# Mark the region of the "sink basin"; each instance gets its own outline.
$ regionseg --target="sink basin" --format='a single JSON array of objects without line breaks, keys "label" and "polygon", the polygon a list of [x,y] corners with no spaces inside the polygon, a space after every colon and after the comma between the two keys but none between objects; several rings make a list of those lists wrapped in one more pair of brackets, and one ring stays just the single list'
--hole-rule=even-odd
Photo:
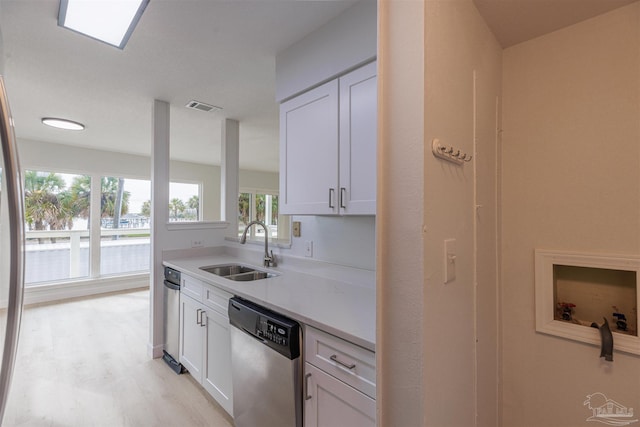
[{"label": "sink basin", "polygon": [[255,270],[252,268],[241,265],[235,264],[228,265],[224,265],[212,266],[200,267],[201,270],[223,277],[242,273],[254,272]]},{"label": "sink basin", "polygon": [[253,271],[253,272],[231,275],[225,278],[236,281],[250,281],[268,278],[276,276],[274,274],[261,271]]},{"label": "sink basin", "polygon": [[250,281],[268,278],[276,276],[275,274],[257,270],[253,268],[238,264],[230,264],[226,265],[217,265],[200,267],[201,270],[223,277],[230,280],[239,281]]}]

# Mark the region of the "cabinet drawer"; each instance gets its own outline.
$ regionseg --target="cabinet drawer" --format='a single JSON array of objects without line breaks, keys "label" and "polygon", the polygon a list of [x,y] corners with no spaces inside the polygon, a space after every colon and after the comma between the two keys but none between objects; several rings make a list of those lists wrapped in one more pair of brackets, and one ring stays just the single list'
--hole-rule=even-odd
[{"label": "cabinet drawer", "polygon": [[315,366],[375,399],[376,395],[375,372],[375,353],[336,337],[308,326],[305,329],[305,360]]},{"label": "cabinet drawer", "polygon": [[202,301],[203,290],[203,286],[202,282],[198,280],[183,274],[182,277],[182,281],[181,292],[193,298],[198,301]]},{"label": "cabinet drawer", "polygon": [[304,427],[340,426],[359,427],[376,427],[376,403],[374,399],[316,368],[307,362],[305,366],[304,391]]},{"label": "cabinet drawer", "polygon": [[203,296],[203,303],[208,307],[216,311],[220,314],[227,318],[228,318],[228,301],[233,295],[220,289],[208,285],[204,287]]}]

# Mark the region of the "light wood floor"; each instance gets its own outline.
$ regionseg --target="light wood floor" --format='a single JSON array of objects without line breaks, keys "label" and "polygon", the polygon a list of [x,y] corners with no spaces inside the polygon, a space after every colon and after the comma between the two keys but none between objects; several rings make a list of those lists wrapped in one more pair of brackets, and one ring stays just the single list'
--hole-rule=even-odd
[{"label": "light wood floor", "polygon": [[229,427],[233,425],[231,419],[189,375],[177,375],[167,367],[161,359],[151,360],[147,354],[149,327],[149,291],[138,291],[32,307],[24,310],[16,367],[3,426],[55,427],[64,426],[137,426],[198,426]]}]

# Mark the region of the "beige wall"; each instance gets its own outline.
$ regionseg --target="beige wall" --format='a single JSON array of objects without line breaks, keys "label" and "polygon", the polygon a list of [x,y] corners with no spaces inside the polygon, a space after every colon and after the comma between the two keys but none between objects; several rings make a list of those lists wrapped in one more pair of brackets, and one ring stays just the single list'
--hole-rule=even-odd
[{"label": "beige wall", "polygon": [[[473,426],[478,411],[478,425],[495,426],[497,422],[497,373],[497,348],[496,203],[496,102],[500,94],[502,50],[471,1],[426,1],[425,111],[424,236],[425,292],[424,299],[425,324],[424,328],[425,404],[429,426]],[[474,161],[459,166],[434,157],[429,144],[433,138],[469,153],[474,153],[474,137],[476,142]],[[445,284],[444,269],[444,239],[456,239],[456,279]]]},{"label": "beige wall", "polygon": [[[378,260],[378,327],[379,405],[381,426],[474,426],[478,412],[477,425],[495,426],[498,422],[498,363],[496,249],[496,100],[500,92],[500,48],[470,0],[440,1],[385,1],[380,4],[381,145],[379,153]],[[474,135],[477,139],[477,160],[460,167],[435,158],[431,153],[431,139],[436,137],[472,154],[474,150]],[[444,238],[457,240],[456,280],[443,284]],[[476,214],[475,204],[484,205]]]},{"label": "beige wall", "polygon": [[504,111],[502,194],[502,243],[504,419],[504,426],[587,425],[586,419],[593,414],[583,403],[589,394],[599,392],[627,407],[640,408],[640,361],[638,356],[614,352],[614,363],[601,362],[599,347],[536,333],[534,305],[534,248],[638,256],[640,244],[640,2],[626,7],[505,50],[503,70]]}]

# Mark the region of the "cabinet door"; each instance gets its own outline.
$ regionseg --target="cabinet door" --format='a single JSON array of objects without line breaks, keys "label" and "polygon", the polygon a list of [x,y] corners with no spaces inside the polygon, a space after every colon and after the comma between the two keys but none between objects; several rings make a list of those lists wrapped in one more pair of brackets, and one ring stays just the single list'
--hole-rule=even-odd
[{"label": "cabinet door", "polygon": [[179,360],[189,372],[198,382],[202,382],[203,340],[204,329],[202,325],[203,307],[200,303],[182,293],[180,296],[180,344],[179,349],[180,353]]},{"label": "cabinet door", "polygon": [[338,81],[334,80],[281,104],[280,111],[280,182],[279,209],[281,214],[338,214]]},{"label": "cabinet door", "polygon": [[232,385],[231,368],[231,356],[229,322],[228,318],[213,310],[208,310],[205,317],[206,330],[205,361],[203,376],[203,386],[228,413],[233,417]]},{"label": "cabinet door", "polygon": [[376,427],[376,409],[375,400],[309,364],[305,362],[305,392],[304,423],[305,427]]},{"label": "cabinet door", "polygon": [[376,213],[376,177],[377,165],[376,161],[377,143],[377,90],[376,63],[372,62],[340,78],[340,168],[339,205],[341,214],[363,215]]}]

